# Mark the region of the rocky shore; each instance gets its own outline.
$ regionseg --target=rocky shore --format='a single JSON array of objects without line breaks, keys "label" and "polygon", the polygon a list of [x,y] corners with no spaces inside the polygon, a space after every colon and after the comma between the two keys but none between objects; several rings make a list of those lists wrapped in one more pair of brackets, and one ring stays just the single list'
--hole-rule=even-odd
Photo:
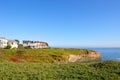
[{"label": "rocky shore", "polygon": [[87,54],[75,55],[70,55],[67,57],[67,61],[70,62],[82,62],[93,61],[97,61],[95,60],[100,61],[101,60],[101,56],[100,52],[91,52]]}]

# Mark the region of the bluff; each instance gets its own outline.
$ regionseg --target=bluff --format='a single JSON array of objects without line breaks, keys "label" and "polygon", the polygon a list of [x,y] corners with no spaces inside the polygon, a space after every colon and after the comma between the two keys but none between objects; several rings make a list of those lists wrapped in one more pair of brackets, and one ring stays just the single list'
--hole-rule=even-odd
[{"label": "bluff", "polygon": [[46,49],[0,49],[0,61],[6,62],[5,61],[21,62],[32,62],[47,63],[62,63],[77,62],[82,62],[96,60],[100,60],[101,58],[101,57],[100,53],[92,50],[82,49],[74,49],[58,48],[50,48]]},{"label": "bluff", "polygon": [[88,61],[86,62],[91,61],[96,61],[96,60],[100,61],[101,60],[101,56],[100,52],[97,52],[93,51],[95,52],[90,52],[87,54],[73,55],[69,55],[67,58],[67,62],[85,62]]}]

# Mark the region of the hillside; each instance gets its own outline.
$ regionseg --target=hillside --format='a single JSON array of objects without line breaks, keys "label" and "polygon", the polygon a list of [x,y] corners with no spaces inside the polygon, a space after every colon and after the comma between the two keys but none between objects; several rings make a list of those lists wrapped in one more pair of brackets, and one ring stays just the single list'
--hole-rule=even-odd
[{"label": "hillside", "polygon": [[79,59],[79,61],[81,60],[82,61],[92,59],[99,59],[101,58],[100,53],[97,53],[96,51],[84,49],[73,49],[57,48],[52,48],[50,49],[0,49],[0,60],[1,62],[5,62],[6,60],[6,62],[10,61],[15,62],[33,62],[48,63],[60,63],[73,62],[77,62]]},{"label": "hillside", "polygon": [[[101,58],[99,53],[95,51],[91,50],[81,49],[68,49],[58,48],[55,48],[51,49],[0,49],[0,79],[3,80],[120,80],[120,62],[112,61],[99,62],[87,63],[80,63],[76,62],[76,59],[80,61],[82,60],[86,60],[86,59],[90,60],[90,58],[94,59]],[[74,63],[71,63],[70,60],[74,62]],[[75,59],[75,62],[74,61]]]}]

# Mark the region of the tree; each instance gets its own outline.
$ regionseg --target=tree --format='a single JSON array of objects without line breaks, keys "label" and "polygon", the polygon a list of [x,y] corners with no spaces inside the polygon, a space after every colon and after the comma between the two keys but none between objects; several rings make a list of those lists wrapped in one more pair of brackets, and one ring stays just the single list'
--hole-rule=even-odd
[{"label": "tree", "polygon": [[45,43],[46,46],[49,46],[48,43]]},{"label": "tree", "polygon": [[11,45],[8,44],[5,48],[6,49],[11,49]]},{"label": "tree", "polygon": [[19,49],[23,49],[24,48],[22,44],[19,44],[18,47]]},{"label": "tree", "polygon": [[17,42],[18,46],[20,41],[17,39],[14,40]]}]

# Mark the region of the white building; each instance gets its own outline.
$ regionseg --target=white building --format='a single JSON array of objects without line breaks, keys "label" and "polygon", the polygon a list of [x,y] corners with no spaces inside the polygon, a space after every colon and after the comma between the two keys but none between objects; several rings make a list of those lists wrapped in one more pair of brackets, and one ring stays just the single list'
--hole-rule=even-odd
[{"label": "white building", "polygon": [[0,37],[0,48],[5,48],[7,46],[8,40],[3,37]]},{"label": "white building", "polygon": [[17,41],[13,40],[8,40],[8,44],[11,45],[11,48],[18,48],[18,44]]},{"label": "white building", "polygon": [[0,37],[0,48],[5,48],[8,44],[12,47],[10,48],[18,48],[18,46],[17,41],[13,40],[9,40],[3,37]]},{"label": "white building", "polygon": [[30,41],[26,40],[28,41],[24,40],[23,43],[23,47],[26,48],[48,48],[48,46],[49,48],[48,43],[39,41]]}]

